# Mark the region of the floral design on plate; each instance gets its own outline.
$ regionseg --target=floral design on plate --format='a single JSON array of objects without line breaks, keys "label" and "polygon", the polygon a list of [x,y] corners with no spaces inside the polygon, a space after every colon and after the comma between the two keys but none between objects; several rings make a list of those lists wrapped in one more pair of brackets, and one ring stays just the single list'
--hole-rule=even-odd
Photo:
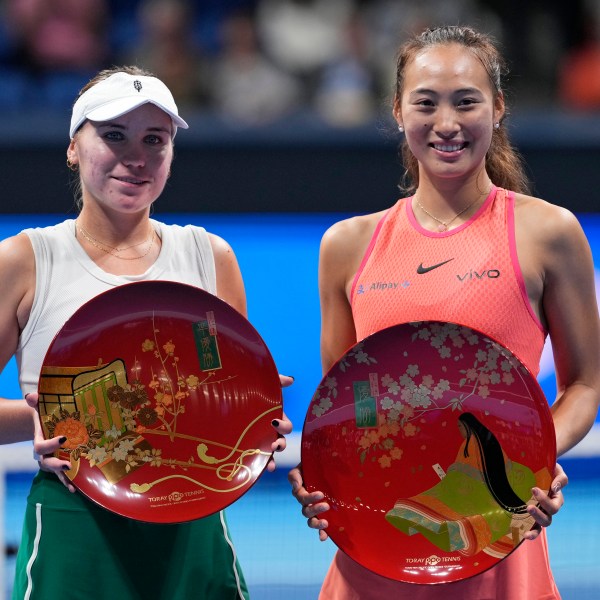
[{"label": "floral design on plate", "polygon": [[[401,324],[373,334],[348,351],[324,376],[308,408],[303,430],[302,449],[303,476],[308,489],[323,491],[332,509],[326,514],[332,539],[350,556],[368,568],[393,579],[419,583],[440,583],[465,578],[483,571],[512,552],[532,524],[525,514],[532,484],[547,489],[556,459],[553,423],[547,403],[534,377],[509,350],[479,331],[460,324],[430,321]],[[482,439],[492,440],[487,447]]]},{"label": "floral design on plate", "polygon": [[104,507],[129,517],[155,522],[184,521],[212,514],[234,501],[254,483],[271,456],[270,445],[277,438],[270,421],[281,415],[281,389],[275,365],[262,339],[248,321],[227,304],[201,289],[181,284],[158,281],[123,285],[92,299],[71,317],[56,337],[45,358],[39,383],[41,423],[46,436],[64,435],[68,438],[58,455],[71,460],[72,469],[66,473],[81,491]]}]

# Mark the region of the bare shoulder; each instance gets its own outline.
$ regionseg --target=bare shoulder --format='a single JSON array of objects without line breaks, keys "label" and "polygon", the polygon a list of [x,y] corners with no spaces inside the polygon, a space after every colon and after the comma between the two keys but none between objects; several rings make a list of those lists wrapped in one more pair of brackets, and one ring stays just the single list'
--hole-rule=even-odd
[{"label": "bare shoulder", "polygon": [[559,250],[579,243],[585,236],[579,222],[574,214],[566,208],[549,202],[539,198],[522,194],[515,194],[515,206],[516,226],[524,230],[530,238],[544,245],[549,249],[554,248]]},{"label": "bare shoulder", "polygon": [[229,253],[233,254],[233,251],[231,247],[228,242],[221,237],[213,233],[207,232],[208,237],[215,257],[229,254]]},{"label": "bare shoulder", "polygon": [[319,259],[319,277],[322,300],[327,295],[328,291],[333,291],[335,295],[345,296],[349,295],[349,288],[358,270],[372,238],[377,225],[387,211],[354,217],[340,221],[331,226],[323,235],[321,243]]},{"label": "bare shoulder", "polygon": [[209,233],[208,234],[214,257],[216,274],[217,296],[226,301],[243,315],[247,315],[246,299],[244,285],[237,259],[232,248],[229,243],[219,236]]},{"label": "bare shoulder", "polygon": [[3,277],[11,276],[16,277],[20,274],[25,275],[35,267],[35,258],[32,245],[27,235],[23,233],[5,239],[0,242],[0,272]]},{"label": "bare shoulder", "polygon": [[6,318],[16,317],[20,327],[23,328],[29,317],[35,293],[35,257],[31,243],[27,235],[22,233],[8,238],[0,242],[0,291],[2,300],[0,302],[0,313]]},{"label": "bare shoulder", "polygon": [[321,247],[322,251],[335,254],[341,253],[347,258],[356,254],[363,255],[368,245],[381,218],[385,215],[386,211],[380,211],[380,212],[348,218],[337,222],[327,229],[322,238]]},{"label": "bare shoulder", "polygon": [[224,278],[234,276],[239,278],[239,266],[234,251],[228,242],[220,236],[208,232],[209,239],[213,253],[218,281],[221,280],[221,286]]},{"label": "bare shoulder", "polygon": [[208,232],[209,243],[210,242],[218,274],[220,270],[233,268],[238,269],[237,259],[231,245],[226,240],[219,236]]}]

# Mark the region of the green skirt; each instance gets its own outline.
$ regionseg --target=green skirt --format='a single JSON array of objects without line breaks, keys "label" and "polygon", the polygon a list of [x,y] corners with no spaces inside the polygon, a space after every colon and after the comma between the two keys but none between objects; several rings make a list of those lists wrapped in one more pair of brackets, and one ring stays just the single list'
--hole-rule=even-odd
[{"label": "green skirt", "polygon": [[177,524],[148,524],[121,517],[99,507],[79,493],[71,494],[53,474],[40,472],[34,479],[28,499],[22,538],[18,554],[12,600],[54,600],[58,597],[62,600],[180,600],[248,600],[249,595],[229,534],[223,512],[199,520]]}]

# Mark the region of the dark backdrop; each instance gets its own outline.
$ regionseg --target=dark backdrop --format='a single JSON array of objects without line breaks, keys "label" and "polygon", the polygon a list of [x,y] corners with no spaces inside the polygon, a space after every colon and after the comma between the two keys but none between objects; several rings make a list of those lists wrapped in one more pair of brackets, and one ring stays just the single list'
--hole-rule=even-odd
[{"label": "dark backdrop", "polygon": [[[176,139],[176,157],[171,178],[157,208],[161,212],[368,212],[386,208],[400,195],[396,187],[402,171],[398,156],[399,139],[388,123],[350,130],[331,130],[307,117],[261,129],[240,130],[208,118],[190,118],[191,130],[179,132]],[[559,114],[530,115],[513,118],[509,124],[512,139],[525,159],[537,195],[577,212],[597,212],[600,207],[599,179],[600,169],[600,116],[579,116]],[[12,119],[6,117],[0,142],[0,173],[4,195],[2,213],[66,213],[73,210],[73,194],[69,186],[71,178],[65,163],[68,123],[65,115],[36,114]]]}]

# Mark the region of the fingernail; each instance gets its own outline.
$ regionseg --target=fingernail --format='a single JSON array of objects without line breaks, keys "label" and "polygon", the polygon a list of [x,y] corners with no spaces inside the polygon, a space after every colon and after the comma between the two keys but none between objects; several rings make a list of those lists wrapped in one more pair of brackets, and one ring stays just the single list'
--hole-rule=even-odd
[{"label": "fingernail", "polygon": [[65,436],[61,436],[59,439],[59,443],[62,444],[63,444],[67,441],[67,437]]},{"label": "fingernail", "polygon": [[286,375],[286,377],[288,377],[295,381],[295,377],[290,375]]},{"label": "fingernail", "polygon": [[63,471],[67,471],[71,469],[71,466],[69,465],[63,465],[62,467]]},{"label": "fingernail", "polygon": [[274,449],[275,452],[281,451],[281,448],[279,444],[278,443],[275,447],[275,451]]},{"label": "fingernail", "polygon": [[532,488],[532,492],[535,497],[538,498],[540,496],[541,492],[538,488]]},{"label": "fingernail", "polygon": [[272,419],[272,424],[274,427],[278,427],[280,423],[279,420],[275,419],[273,421]]},{"label": "fingernail", "polygon": [[554,494],[558,494],[561,491],[562,487],[561,483],[559,481],[552,489],[552,490]]}]

